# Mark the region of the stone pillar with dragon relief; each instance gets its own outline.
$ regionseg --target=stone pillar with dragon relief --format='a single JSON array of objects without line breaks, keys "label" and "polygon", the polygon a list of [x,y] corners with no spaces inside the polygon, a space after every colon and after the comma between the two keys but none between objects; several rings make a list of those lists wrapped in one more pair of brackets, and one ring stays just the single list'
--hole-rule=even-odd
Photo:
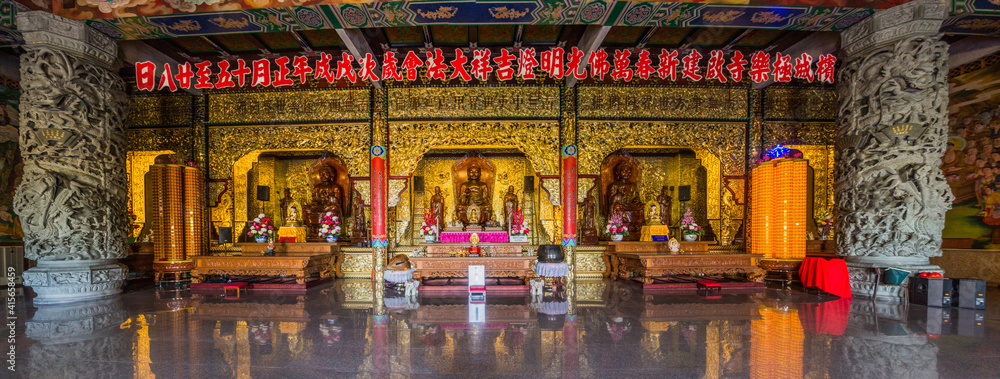
[{"label": "stone pillar with dragon relief", "polygon": [[24,272],[24,283],[37,293],[36,304],[86,301],[120,293],[126,270],[115,261],[127,255],[128,230],[124,123],[127,101],[124,83],[116,73],[120,64],[117,42],[82,23],[39,11],[18,13],[18,28],[26,42],[21,57],[20,148],[24,163],[23,178],[14,198],[14,206],[23,223],[26,258],[37,261],[37,266]]},{"label": "stone pillar with dragon relief", "polygon": [[[839,111],[837,125],[836,160],[837,234],[838,252],[848,263],[853,294],[871,298],[875,285],[875,268],[900,267],[916,272],[941,271],[939,267],[929,264],[929,257],[940,255],[945,213],[951,207],[953,196],[939,167],[946,147],[948,91],[948,45],[941,40],[940,27],[948,12],[948,4],[933,0],[917,0],[875,13],[842,33],[842,52],[837,84]],[[878,285],[877,300],[892,302],[901,300],[906,287]]]}]

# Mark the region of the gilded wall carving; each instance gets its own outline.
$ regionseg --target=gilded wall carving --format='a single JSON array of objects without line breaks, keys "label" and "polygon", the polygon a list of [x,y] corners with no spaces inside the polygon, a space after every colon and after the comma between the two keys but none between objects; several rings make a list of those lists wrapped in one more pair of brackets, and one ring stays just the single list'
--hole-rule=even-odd
[{"label": "gilded wall carving", "polygon": [[571,87],[562,89],[561,114],[561,121],[562,145],[577,144],[577,124],[576,110],[577,87]]},{"label": "gilded wall carving", "polygon": [[598,119],[625,118],[706,119],[743,120],[747,119],[747,90],[743,88],[690,88],[668,87],[640,87],[582,86],[577,89],[578,97],[578,118]]},{"label": "gilded wall carving", "polygon": [[169,150],[173,152],[172,158],[180,160],[190,159],[192,155],[192,149],[193,139],[190,127],[177,127],[175,128],[152,128],[130,129],[125,130],[126,149],[131,152],[138,151],[160,151]]},{"label": "gilded wall carving", "polygon": [[764,105],[766,112],[765,117],[769,119],[812,120],[820,119],[831,120],[836,118],[837,98],[835,90],[831,88],[778,88],[771,86],[764,91]]},{"label": "gilded wall carving", "polygon": [[788,148],[800,150],[803,154],[803,158],[809,161],[809,165],[814,171],[814,213],[824,208],[832,215],[835,200],[833,188],[834,188],[834,147],[831,145],[788,145]]},{"label": "gilded wall carving", "polygon": [[835,123],[831,122],[810,122],[806,123],[794,122],[776,122],[773,121],[764,123],[763,140],[763,149],[769,149],[778,144],[787,145],[793,144],[798,145],[833,145],[835,140]]},{"label": "gilded wall carving", "polygon": [[238,159],[252,152],[296,150],[325,150],[333,152],[342,158],[349,167],[351,177],[368,176],[369,169],[368,156],[369,125],[365,123],[343,123],[341,124],[306,125],[230,126],[215,126],[209,128],[209,171],[211,179],[228,178],[234,176],[233,165]]},{"label": "gilded wall carving", "polygon": [[190,126],[192,119],[192,102],[194,97],[189,95],[177,95],[173,96],[136,96],[131,98],[131,108],[125,124],[130,127],[141,126]]},{"label": "gilded wall carving", "polygon": [[560,88],[551,86],[504,87],[413,87],[389,89],[389,117],[393,120],[412,119],[479,118],[509,119],[514,118],[558,118],[560,110]]},{"label": "gilded wall carving", "polygon": [[527,156],[536,172],[546,175],[557,175],[559,167],[559,130],[557,121],[534,121],[467,122],[390,122],[389,131],[393,142],[389,149],[389,154],[392,159],[390,170],[392,176],[408,176],[414,171],[418,162],[424,153],[435,147],[463,146],[472,147],[517,147]]},{"label": "gilded wall carving", "polygon": [[345,90],[324,90],[213,94],[209,97],[208,108],[208,122],[214,124],[248,124],[269,123],[277,121],[289,122],[342,121],[367,120],[370,116],[370,95],[367,89],[349,89]]}]

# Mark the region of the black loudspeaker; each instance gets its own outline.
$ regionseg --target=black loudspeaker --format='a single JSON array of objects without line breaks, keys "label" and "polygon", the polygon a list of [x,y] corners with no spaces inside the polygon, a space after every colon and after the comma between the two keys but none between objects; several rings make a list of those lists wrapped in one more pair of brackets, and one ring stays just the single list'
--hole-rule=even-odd
[{"label": "black loudspeaker", "polygon": [[219,236],[218,244],[229,244],[233,243],[232,234],[232,227],[218,227],[218,238]]},{"label": "black loudspeaker", "polygon": [[986,281],[977,279],[952,279],[954,290],[954,294],[952,304],[957,307],[975,309],[985,309],[985,301]]},{"label": "black loudspeaker", "polygon": [[268,186],[257,186],[257,200],[260,201],[269,201],[269,199],[270,191]]},{"label": "black loudspeaker", "polygon": [[683,202],[690,201],[691,199],[691,187],[690,185],[686,185],[684,186],[679,186],[678,189],[678,201]]},{"label": "black loudspeaker", "polygon": [[971,309],[957,308],[957,319],[955,323],[955,334],[965,337],[973,337],[980,338],[984,337],[985,331],[984,320],[985,322],[985,311],[980,309]]},{"label": "black loudspeaker", "polygon": [[525,176],[524,179],[524,187],[523,192],[528,193],[532,193],[534,190],[534,176]]},{"label": "black loudspeaker", "polygon": [[424,177],[422,176],[414,176],[413,179],[413,188],[415,192],[423,192],[425,186],[424,181]]},{"label": "black loudspeaker", "polygon": [[909,299],[912,304],[924,305],[930,307],[952,307],[952,283],[951,279],[937,278],[925,278],[917,276],[910,278],[909,289]]}]

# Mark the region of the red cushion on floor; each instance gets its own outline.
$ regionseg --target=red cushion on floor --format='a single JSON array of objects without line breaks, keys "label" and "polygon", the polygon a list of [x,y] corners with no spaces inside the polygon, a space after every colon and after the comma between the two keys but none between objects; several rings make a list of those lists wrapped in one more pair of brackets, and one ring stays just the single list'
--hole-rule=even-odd
[{"label": "red cushion on floor", "polygon": [[696,283],[700,286],[703,286],[713,288],[717,287],[721,288],[721,284],[717,282],[710,280],[700,280]]}]

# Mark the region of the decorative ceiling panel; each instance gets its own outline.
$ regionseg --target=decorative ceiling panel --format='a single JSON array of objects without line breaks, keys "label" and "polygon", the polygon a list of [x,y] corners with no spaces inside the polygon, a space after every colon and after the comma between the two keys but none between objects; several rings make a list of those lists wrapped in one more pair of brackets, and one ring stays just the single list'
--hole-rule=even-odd
[{"label": "decorative ceiling panel", "polygon": [[533,44],[552,44],[557,42],[560,37],[563,26],[557,25],[530,25],[525,27],[522,39],[523,42]]},{"label": "decorative ceiling panel", "polygon": [[737,42],[735,46],[759,47],[768,45],[771,42],[778,38],[784,31],[778,30],[754,30],[748,35]]},{"label": "decorative ceiling panel", "polygon": [[238,52],[255,51],[259,50],[258,46],[252,41],[252,37],[247,34],[231,34],[229,35],[218,35],[213,37],[219,44],[227,50],[233,52]]},{"label": "decorative ceiling panel", "polygon": [[207,41],[201,37],[185,37],[183,38],[177,38],[172,40],[178,45],[187,52],[192,54],[209,53],[216,52],[216,49]]},{"label": "decorative ceiling panel", "polygon": [[692,28],[681,28],[661,27],[656,31],[647,43],[649,45],[677,45],[684,40],[687,35],[691,33]]},{"label": "decorative ceiling panel", "polygon": [[604,40],[604,43],[616,45],[635,45],[646,31],[645,27],[639,27],[617,26],[611,28]]},{"label": "decorative ceiling panel", "polygon": [[478,27],[478,43],[481,44],[506,45],[513,45],[513,43],[516,31],[516,26],[510,25],[483,25]]},{"label": "decorative ceiling panel", "polygon": [[446,25],[434,25],[430,27],[433,40],[436,45],[445,45],[468,44],[468,26]]},{"label": "decorative ceiling panel", "polygon": [[328,29],[324,30],[308,30],[299,32],[308,42],[308,43],[314,47],[341,47],[345,46],[336,31],[332,29]]},{"label": "decorative ceiling panel", "polygon": [[288,32],[276,32],[272,33],[261,33],[256,36],[268,47],[275,50],[288,50],[301,48],[301,46],[297,40]]},{"label": "decorative ceiling panel", "polygon": [[423,35],[420,27],[412,27],[408,27],[386,28],[385,31],[387,39],[391,45],[417,45],[423,43]]}]

